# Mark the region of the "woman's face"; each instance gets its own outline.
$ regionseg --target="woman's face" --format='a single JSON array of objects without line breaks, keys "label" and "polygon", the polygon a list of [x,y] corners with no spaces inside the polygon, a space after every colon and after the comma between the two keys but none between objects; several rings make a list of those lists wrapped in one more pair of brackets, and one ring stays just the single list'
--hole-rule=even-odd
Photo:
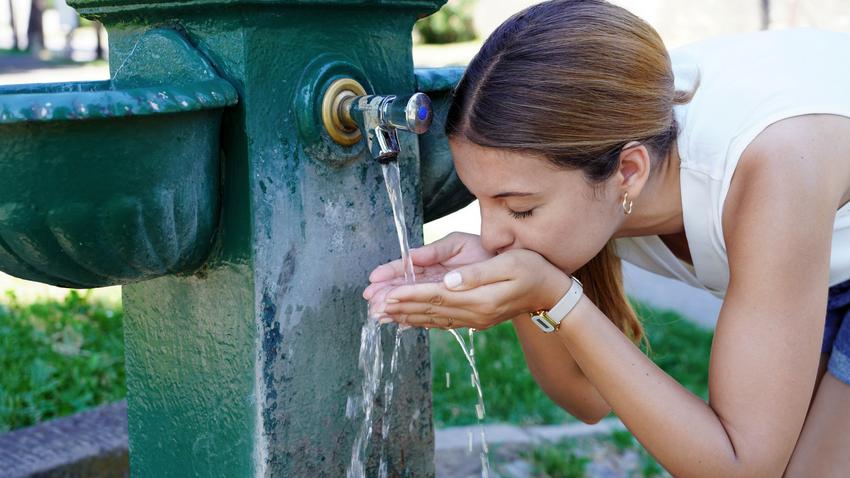
[{"label": "woman's face", "polygon": [[484,248],[493,254],[519,248],[535,251],[564,271],[572,273],[594,257],[614,234],[623,219],[616,187],[612,181],[599,184],[596,195],[581,171],[559,169],[541,157],[479,146],[463,139],[453,138],[449,142],[453,155],[455,168],[460,179],[479,202],[481,215],[481,239]]}]

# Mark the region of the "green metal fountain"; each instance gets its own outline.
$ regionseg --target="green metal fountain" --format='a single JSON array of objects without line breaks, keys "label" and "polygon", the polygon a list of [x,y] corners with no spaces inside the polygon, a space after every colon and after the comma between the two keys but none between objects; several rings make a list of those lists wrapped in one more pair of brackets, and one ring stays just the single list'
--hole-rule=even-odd
[{"label": "green metal fountain", "polygon": [[[140,477],[344,477],[357,424],[345,419],[346,397],[359,392],[358,335],[367,317],[361,294],[370,269],[399,255],[380,166],[370,146],[396,146],[413,246],[421,244],[422,223],[455,211],[472,200],[455,176],[442,127],[451,91],[463,70],[413,70],[410,33],[415,20],[436,11],[446,0],[71,0],[82,16],[101,21],[109,31],[111,77],[109,81],[0,87],[0,270],[18,277],[64,287],[123,286],[131,473]],[[421,329],[404,333],[393,405],[388,456],[389,476],[430,476],[434,474],[428,334]],[[434,103],[431,131],[420,136],[400,126],[386,137],[360,126],[352,98],[372,95],[406,97],[424,91]],[[375,470],[377,457],[371,453],[367,470]]]}]

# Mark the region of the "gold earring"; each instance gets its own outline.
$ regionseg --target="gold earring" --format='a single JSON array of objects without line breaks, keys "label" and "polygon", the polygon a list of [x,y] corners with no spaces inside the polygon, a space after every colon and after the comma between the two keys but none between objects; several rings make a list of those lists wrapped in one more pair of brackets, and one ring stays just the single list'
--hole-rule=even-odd
[{"label": "gold earring", "polygon": [[622,204],[623,209],[625,214],[627,215],[631,214],[633,205],[633,201],[628,199],[628,192],[625,192],[625,193]]}]

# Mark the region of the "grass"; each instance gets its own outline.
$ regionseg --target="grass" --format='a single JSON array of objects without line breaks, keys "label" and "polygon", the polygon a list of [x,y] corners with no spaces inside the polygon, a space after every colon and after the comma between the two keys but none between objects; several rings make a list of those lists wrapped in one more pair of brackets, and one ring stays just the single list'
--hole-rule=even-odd
[{"label": "grass", "polygon": [[[123,313],[120,305],[92,297],[92,291],[72,291],[63,299],[46,298],[31,304],[20,303],[12,291],[7,291],[5,303],[0,303],[0,370],[6,371],[0,375],[0,431],[18,428],[120,399],[126,395],[123,352]],[[523,425],[564,423],[575,419],[548,399],[530,375],[512,325],[505,323],[475,335],[475,353],[483,388],[486,411],[485,422],[505,422]],[[657,311],[636,303],[637,310],[643,319],[652,344],[651,358],[663,369],[697,395],[707,399],[707,367],[712,334],[691,324],[675,313]],[[476,423],[475,409],[476,397],[471,384],[469,367],[453,337],[443,330],[431,330],[431,349],[433,377],[433,409],[435,425],[443,427]],[[446,373],[451,383],[446,384]]]},{"label": "grass", "polygon": [[587,466],[593,461],[589,457],[575,450],[573,441],[564,440],[555,444],[540,446],[534,448],[523,455],[532,464],[534,476],[554,478],[581,478],[586,476]]},{"label": "grass", "polygon": [[[595,476],[624,476],[648,478],[657,478],[670,476],[634,438],[627,430],[618,430],[601,439],[591,437],[564,439],[556,442],[542,444],[520,452],[520,456],[532,466],[532,476],[543,478],[581,478],[591,474]],[[590,470],[593,465],[596,469]]]},{"label": "grass", "polygon": [[12,291],[7,291],[5,303],[0,303],[0,371],[0,432],[31,425],[52,418],[62,416],[123,398],[126,394],[124,367],[123,316],[121,309],[90,300],[90,295],[71,291],[62,301],[51,299],[31,304],[21,304]]},{"label": "grass", "polygon": [[24,50],[6,49],[0,48],[0,56],[23,55],[30,55],[30,52],[28,52]]},{"label": "grass", "polygon": [[[481,379],[486,411],[485,422],[508,422],[522,425],[555,424],[576,420],[547,397],[536,383],[528,370],[513,326],[508,322],[475,334],[475,352],[478,371]],[[712,333],[692,324],[674,312],[655,310],[636,302],[632,302],[644,323],[651,345],[650,358],[684,386],[703,399],[707,399],[708,365]],[[433,378],[433,404],[435,425],[441,427],[474,424],[477,420],[475,414],[476,393],[471,385],[469,366],[454,338],[447,332],[435,329],[430,332]],[[449,376],[448,387],[446,377],[447,372]]]},{"label": "grass", "polygon": [[619,454],[623,454],[630,450],[636,451],[638,455],[639,468],[640,476],[646,478],[655,477],[663,474],[664,470],[628,430],[616,430],[607,437]]}]

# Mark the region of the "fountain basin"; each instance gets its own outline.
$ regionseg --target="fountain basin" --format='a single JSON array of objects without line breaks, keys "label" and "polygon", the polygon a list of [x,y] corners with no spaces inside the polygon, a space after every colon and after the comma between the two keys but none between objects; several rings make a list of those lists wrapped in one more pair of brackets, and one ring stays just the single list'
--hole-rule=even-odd
[{"label": "fountain basin", "polygon": [[[219,215],[220,124],[224,108],[237,102],[238,96],[232,85],[218,76],[206,59],[175,31],[164,29],[148,31],[111,81],[0,86],[0,270],[13,276],[64,287],[98,287],[136,282],[170,274],[187,273],[198,270],[211,250]],[[161,55],[175,64],[150,63]]]}]

